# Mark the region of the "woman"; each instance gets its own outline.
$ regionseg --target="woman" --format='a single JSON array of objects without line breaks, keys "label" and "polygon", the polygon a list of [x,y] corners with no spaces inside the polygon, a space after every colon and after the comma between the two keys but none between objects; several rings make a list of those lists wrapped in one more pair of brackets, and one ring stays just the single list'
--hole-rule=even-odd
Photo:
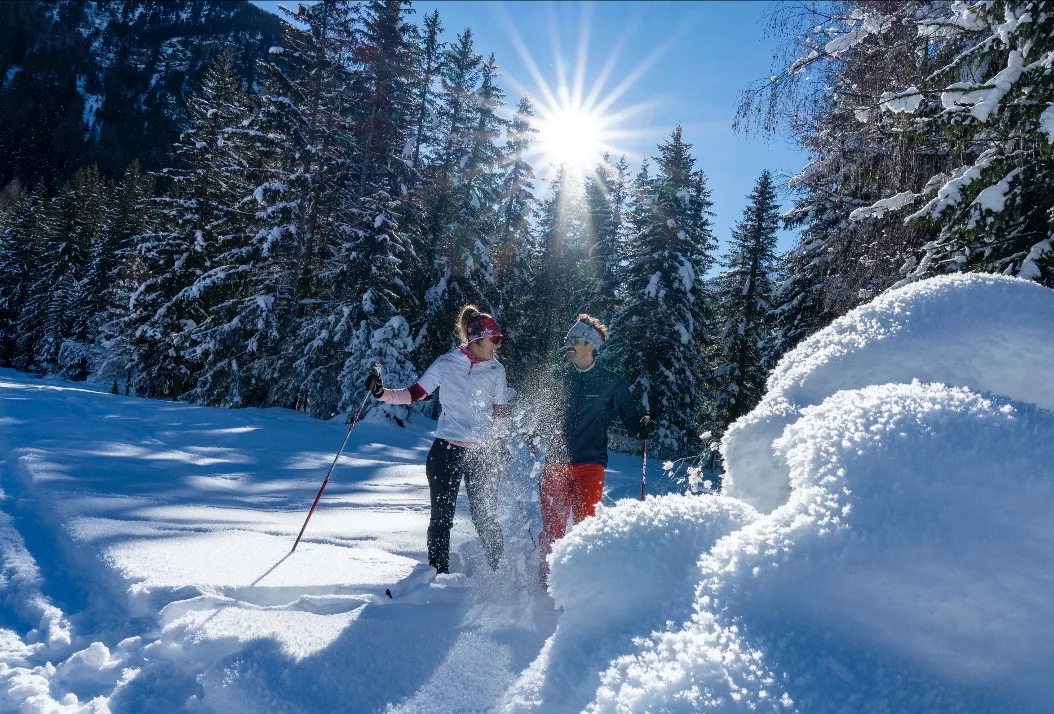
[{"label": "woman", "polygon": [[468,496],[471,517],[491,567],[497,569],[503,553],[502,533],[496,518],[498,471],[495,464],[489,464],[487,445],[501,436],[506,412],[506,376],[504,366],[494,358],[502,338],[502,331],[492,316],[481,312],[473,305],[465,305],[457,318],[457,332],[462,345],[436,359],[415,384],[405,389],[385,389],[382,380],[371,374],[365,386],[377,399],[385,403],[403,405],[420,401],[440,387],[441,413],[426,464],[431,504],[427,541],[429,563],[440,573],[449,573],[450,535],[460,483],[464,479]]}]

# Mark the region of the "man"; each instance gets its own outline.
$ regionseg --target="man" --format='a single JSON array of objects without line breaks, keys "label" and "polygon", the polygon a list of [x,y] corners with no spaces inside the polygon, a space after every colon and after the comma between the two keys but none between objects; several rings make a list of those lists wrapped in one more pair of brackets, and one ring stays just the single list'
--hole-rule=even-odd
[{"label": "man", "polygon": [[598,319],[582,313],[563,339],[569,364],[563,375],[564,408],[553,421],[547,461],[543,472],[541,490],[541,508],[543,529],[540,540],[542,584],[547,585],[548,567],[547,558],[554,542],[564,536],[568,515],[577,523],[594,513],[603,493],[605,469],[608,459],[608,426],[616,414],[629,433],[637,438],[650,438],[657,428],[648,415],[641,416],[622,377],[596,364],[597,351],[608,341],[608,330]]}]

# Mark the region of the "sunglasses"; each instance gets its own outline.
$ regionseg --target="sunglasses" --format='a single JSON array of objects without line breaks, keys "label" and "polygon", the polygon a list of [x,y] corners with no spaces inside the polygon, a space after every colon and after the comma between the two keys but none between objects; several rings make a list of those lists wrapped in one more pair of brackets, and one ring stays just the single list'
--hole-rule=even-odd
[{"label": "sunglasses", "polygon": [[585,344],[588,342],[585,338],[579,337],[565,337],[563,341],[564,345],[572,345]]},{"label": "sunglasses", "polygon": [[499,336],[492,336],[488,338],[495,346],[500,347],[502,342],[502,336],[498,335]]}]

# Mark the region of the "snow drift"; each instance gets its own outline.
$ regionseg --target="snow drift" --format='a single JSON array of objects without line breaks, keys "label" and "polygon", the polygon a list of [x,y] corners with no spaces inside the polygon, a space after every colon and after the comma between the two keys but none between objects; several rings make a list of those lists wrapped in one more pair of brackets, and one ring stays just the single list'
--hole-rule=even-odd
[{"label": "snow drift", "polygon": [[774,446],[790,468],[792,492],[789,503],[719,542],[704,559],[694,616],[682,627],[655,635],[641,650],[617,661],[605,674],[592,711],[750,711],[1041,712],[1047,707],[1049,668],[1054,646],[1048,632],[1054,608],[1048,595],[1054,585],[1054,524],[1048,516],[1054,500],[1054,446],[1046,436],[1054,432],[1054,414],[1034,407],[977,395],[965,389],[915,383],[842,392],[806,412]]},{"label": "snow drift", "polygon": [[803,407],[818,404],[837,391],[887,383],[908,383],[914,379],[999,394],[1054,410],[1054,380],[1044,378],[1054,354],[1054,292],[1033,282],[997,275],[959,274],[924,280],[889,292],[839,318],[783,357],[769,378],[766,395],[756,409],[729,428],[721,446],[726,466],[725,493],[746,501],[763,511],[770,511],[788,499],[789,469],[771,445],[801,414]]},{"label": "snow drift", "polygon": [[[921,282],[880,297],[807,340],[779,364],[760,407],[731,428],[724,445],[734,497],[712,500],[711,512],[678,504],[698,497],[671,497],[660,503],[624,503],[576,527],[553,557],[552,596],[564,610],[557,631],[515,687],[508,709],[544,709],[555,681],[573,677],[596,682],[584,669],[608,659],[591,701],[583,703],[576,691],[552,705],[559,709],[605,712],[789,711],[806,712],[1038,712],[1047,710],[1054,580],[1054,411],[1054,385],[1043,377],[1054,350],[1054,292],[1024,281],[992,276],[952,276]],[[627,584],[627,574],[638,570],[647,588]],[[629,602],[611,606],[618,588],[627,588]],[[664,508],[684,514],[682,521],[659,517]],[[691,612],[686,618],[683,596],[692,588]],[[628,641],[646,627],[652,634]]]},{"label": "snow drift", "polygon": [[612,508],[600,508],[596,517],[587,519],[553,547],[550,592],[556,605],[563,610],[556,633],[549,639],[542,653],[507,694],[502,711],[578,712],[589,702],[600,682],[599,675],[609,660],[630,648],[635,637],[646,636],[669,620],[682,621],[690,615],[698,579],[697,558],[721,538],[757,518],[756,510],[744,503],[723,497],[704,498],[662,495],[642,502],[624,500]]}]

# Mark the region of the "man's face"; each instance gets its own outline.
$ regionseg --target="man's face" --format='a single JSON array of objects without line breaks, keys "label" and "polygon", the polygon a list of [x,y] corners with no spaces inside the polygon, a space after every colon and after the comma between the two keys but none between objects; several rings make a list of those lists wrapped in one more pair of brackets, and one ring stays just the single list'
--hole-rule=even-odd
[{"label": "man's face", "polygon": [[579,363],[591,361],[593,354],[594,347],[582,338],[570,336],[564,338],[565,353],[568,359],[573,362]]}]

